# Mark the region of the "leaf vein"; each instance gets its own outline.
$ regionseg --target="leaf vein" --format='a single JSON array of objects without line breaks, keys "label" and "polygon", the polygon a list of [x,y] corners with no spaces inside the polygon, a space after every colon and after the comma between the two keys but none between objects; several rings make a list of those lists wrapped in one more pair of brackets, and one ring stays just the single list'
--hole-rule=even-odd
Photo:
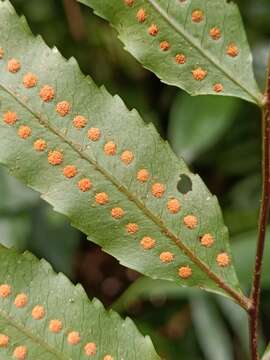
[{"label": "leaf vein", "polygon": [[121,192],[132,202],[155,224],[160,228],[161,232],[166,236],[196,265],[213,281],[221,288],[235,299],[239,304],[245,308],[248,306],[248,300],[244,296],[233,289],[221,278],[216,274],[201,260],[170,230],[166,227],[162,220],[159,219],[149,210],[134,196],[129,192],[127,188],[118,182],[118,180],[105,169],[100,166],[96,161],[81,151],[80,146],[74,143],[61,133],[51,124],[47,120],[43,118],[33,110],[14,93],[4,85],[0,83],[0,87],[17,101],[21,105],[35,117],[40,124],[48,129],[58,137],[65,143],[83,159],[91,164]]}]

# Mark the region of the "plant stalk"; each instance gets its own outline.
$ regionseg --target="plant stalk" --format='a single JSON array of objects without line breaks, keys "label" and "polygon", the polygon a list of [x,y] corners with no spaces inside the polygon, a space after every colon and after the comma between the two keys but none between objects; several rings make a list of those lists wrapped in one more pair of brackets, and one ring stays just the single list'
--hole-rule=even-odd
[{"label": "plant stalk", "polygon": [[269,217],[270,201],[270,61],[269,63],[265,103],[262,112],[262,134],[263,138],[262,145],[262,176],[263,180],[262,189],[262,196],[260,208],[259,225],[256,258],[253,279],[253,283],[250,297],[252,306],[249,311],[250,321],[249,320],[250,334],[250,338],[251,360],[259,360],[258,345],[258,326],[261,285],[261,278],[266,232]]}]

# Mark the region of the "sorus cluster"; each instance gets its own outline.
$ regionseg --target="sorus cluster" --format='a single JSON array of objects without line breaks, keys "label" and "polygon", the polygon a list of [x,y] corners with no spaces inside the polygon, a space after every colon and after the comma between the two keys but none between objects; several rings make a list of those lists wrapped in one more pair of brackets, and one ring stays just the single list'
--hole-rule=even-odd
[{"label": "sorus cluster", "polygon": [[[10,284],[4,283],[6,284],[0,284],[0,301],[12,301],[12,305],[18,312],[24,309],[29,310],[29,315],[33,321],[42,322],[46,322],[46,324],[48,331],[56,336],[61,333],[64,333],[66,337],[66,342],[71,346],[83,346],[85,356],[90,357],[95,356],[99,351],[98,346],[93,340],[86,343],[82,343],[81,335],[79,331],[75,330],[70,330],[66,328],[69,324],[65,324],[64,320],[60,319],[49,319],[44,305],[38,304],[33,307],[29,305],[29,296],[23,292],[15,294]],[[28,357],[32,359],[29,348],[23,344],[16,344],[16,346],[11,349],[13,358],[17,360],[26,360]],[[8,334],[0,333],[0,349],[12,347],[12,339]],[[105,360],[116,360],[108,353],[104,353],[102,359]]]}]

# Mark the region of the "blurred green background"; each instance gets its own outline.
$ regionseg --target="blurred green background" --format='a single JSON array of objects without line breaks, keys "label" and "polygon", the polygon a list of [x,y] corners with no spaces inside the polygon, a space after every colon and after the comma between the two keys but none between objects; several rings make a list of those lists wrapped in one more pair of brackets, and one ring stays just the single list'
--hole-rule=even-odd
[{"label": "blurred green background", "polygon": [[[50,46],[57,46],[65,57],[75,56],[85,74],[90,74],[99,85],[105,84],[110,92],[119,94],[130,108],[136,107],[145,120],[154,122],[161,135],[169,141],[177,155],[182,155],[193,171],[200,174],[212,192],[218,196],[224,213],[225,221],[230,230],[235,263],[243,287],[249,292],[255,250],[256,232],[261,181],[260,174],[260,114],[256,107],[237,99],[205,97],[192,98],[176,88],[165,86],[152,74],[144,69],[124,50],[115,33],[108,25],[72,0],[11,0],[17,11],[25,15],[33,31],[42,35]],[[56,270],[64,272],[75,282],[81,282],[90,296],[100,298],[108,307],[112,306],[123,315],[132,317],[142,332],[150,334],[159,353],[167,360],[249,360],[248,349],[247,319],[242,310],[227,300],[211,295],[179,288],[167,282],[154,281],[142,277],[134,271],[124,268],[115,260],[87,241],[84,235],[71,227],[65,218],[57,214],[32,191],[26,188],[9,175],[5,169],[0,168],[0,226],[1,242],[8,246],[30,250],[35,254],[50,261]],[[244,19],[254,58],[254,67],[259,84],[263,89],[269,48],[270,28],[270,0],[238,0],[238,4]],[[269,234],[264,266],[261,317],[262,349],[270,337],[270,238]]]}]

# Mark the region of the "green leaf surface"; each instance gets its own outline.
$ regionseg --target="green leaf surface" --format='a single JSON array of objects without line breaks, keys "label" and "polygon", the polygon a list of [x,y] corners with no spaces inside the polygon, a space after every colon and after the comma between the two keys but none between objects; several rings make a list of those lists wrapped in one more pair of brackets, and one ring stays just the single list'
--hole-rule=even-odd
[{"label": "green leaf surface", "polygon": [[231,360],[234,358],[230,335],[222,318],[213,301],[206,296],[200,294],[191,298],[191,305],[193,322],[199,343],[204,354],[207,360]]},{"label": "green leaf surface", "polygon": [[32,233],[31,239],[29,239],[27,246],[23,249],[29,249],[36,255],[45,259],[53,265],[54,269],[58,272],[62,272],[70,278],[72,278],[74,274],[74,259],[78,250],[80,242],[80,232],[70,226],[68,219],[64,216],[56,212],[52,212],[50,206],[43,202],[41,206],[38,208],[33,216]]},{"label": "green leaf surface", "polygon": [[217,297],[216,299],[223,313],[224,317],[228,322],[236,335],[238,337],[246,359],[250,358],[249,357],[249,335],[248,318],[247,313],[241,310],[239,312],[239,307],[230,301],[222,297]]},{"label": "green leaf surface", "polygon": [[115,311],[120,313],[124,313],[133,305],[137,302],[146,300],[149,301],[156,298],[181,299],[185,299],[194,294],[198,294],[201,290],[177,286],[175,283],[162,280],[154,280],[147,277],[141,277],[129,286],[118,298],[114,303],[112,307]]},{"label": "green leaf surface", "polygon": [[31,231],[31,223],[29,217],[25,216],[19,216],[17,217],[0,217],[0,239],[1,243],[7,247],[15,247],[20,249],[24,249],[27,243],[27,239],[29,238]]},{"label": "green leaf surface", "polygon": [[24,210],[35,206],[39,200],[38,194],[33,191],[25,186],[20,182],[16,179],[8,174],[7,169],[1,168],[0,171],[0,214],[17,213]]},{"label": "green leaf surface", "polygon": [[[198,289],[180,288],[175,284],[170,282],[159,280],[155,280],[145,277],[141,277],[128,287],[128,289],[117,299],[112,308],[120,314],[130,311],[134,305],[144,301],[154,302],[157,299],[162,299],[162,301],[174,301],[178,303],[184,300],[188,301],[197,300],[201,293]],[[235,304],[228,299],[218,296],[214,296],[206,300],[213,306],[213,299],[218,306],[223,314],[225,319],[229,322],[232,329],[241,342],[241,346],[247,357],[249,350],[248,318],[246,312],[242,310]],[[205,318],[208,319],[209,313],[208,315],[209,308],[204,311],[203,306],[199,306],[197,311],[205,312]],[[216,308],[213,317],[213,322],[217,314]],[[215,349],[213,349],[213,354],[215,353]],[[206,327],[211,328],[208,324]],[[222,329],[225,325],[221,325]],[[208,336],[206,341],[209,341]],[[220,347],[216,346],[217,350]],[[211,320],[206,320],[207,321],[211,322]],[[152,336],[150,337],[154,340]]]},{"label": "green leaf surface", "polygon": [[[235,241],[233,245],[233,253],[237,261],[236,269],[242,284],[249,286],[251,285],[252,279],[253,268],[256,255],[256,250],[257,230],[254,229],[253,231],[246,232],[242,234],[235,237]],[[269,232],[270,228],[268,227],[265,246],[265,252],[264,265],[262,273],[262,289],[270,289],[270,281],[269,277],[270,267],[270,234]]]},{"label": "green leaf surface", "polygon": [[[196,286],[230,296],[245,307],[233,265],[228,242],[228,232],[223,223],[222,215],[216,198],[212,196],[200,178],[190,172],[185,164],[174,155],[168,144],[162,140],[152,125],[145,125],[136,111],[129,111],[118,96],[113,97],[103,88],[99,89],[90,78],[83,77],[74,58],[66,62],[56,49],[50,50],[41,39],[33,37],[24,19],[20,20],[8,1],[0,1],[0,43],[5,55],[0,61],[0,136],[0,161],[8,167],[11,173],[42,194],[42,198],[54,206],[55,210],[69,217],[73,225],[88,235],[89,239],[100,245],[105,251],[119,259],[121,263],[153,278],[166,279],[185,286]],[[54,98],[47,102],[41,100],[40,91],[46,83],[55,89]],[[22,83],[25,74],[31,72],[38,76],[37,87],[25,88]],[[191,184],[190,191],[183,193],[178,190],[179,180],[184,174]],[[6,70],[11,58],[19,59],[22,68],[14,74]],[[18,121],[10,126],[4,121],[8,111],[17,112]],[[70,106],[69,113],[62,117],[55,109],[66,100]],[[100,137],[96,142],[88,139],[88,130],[93,127],[100,129]],[[78,115],[83,116],[88,124],[82,129],[76,129],[73,120]],[[38,152],[33,145],[39,139],[45,140],[47,147]],[[76,170],[71,178],[64,177],[64,169],[71,164]],[[203,246],[200,238],[211,233],[211,247]],[[32,133],[23,138],[18,135],[25,124]],[[145,168],[149,177],[143,179],[137,173]],[[225,253],[225,264],[217,263],[218,256]],[[112,155],[108,155],[108,145],[114,143]],[[86,179],[86,189],[78,186],[82,179]],[[52,165],[52,160],[59,160],[57,165]],[[127,231],[127,224],[137,224],[128,227],[131,233]],[[52,159],[52,154],[59,156]]]},{"label": "green leaf surface", "polygon": [[[197,293],[196,289],[182,288],[178,287],[177,284],[160,280],[155,280],[145,277],[141,277],[128,287],[128,288],[117,300],[112,307],[118,312],[123,312],[139,300],[149,300],[152,298],[165,296],[170,299],[178,299],[187,298]],[[232,238],[232,252],[237,261],[235,265],[242,286],[248,289],[250,287],[252,279],[252,274],[256,252],[256,245],[257,229],[253,231],[244,233]],[[238,307],[224,298],[220,298],[219,303],[226,311],[226,316],[234,328],[239,324],[242,324],[241,329],[248,328],[245,326],[247,319],[245,312],[240,312]],[[270,237],[268,236],[266,242],[264,269],[262,273],[262,288],[267,291],[270,287],[270,281],[269,277],[270,267]],[[243,338],[248,335],[241,330],[241,337]],[[269,227],[267,232],[269,235]]]},{"label": "green leaf surface", "polygon": [[239,104],[236,99],[232,98],[218,97],[208,96],[192,98],[186,94],[179,94],[174,101],[171,111],[168,132],[168,137],[173,149],[177,155],[182,156],[187,162],[191,162],[204,151],[210,148],[217,143],[224,133],[231,125],[235,118]]},{"label": "green leaf surface", "polygon": [[[252,57],[238,8],[235,4],[226,0],[188,0],[184,1],[174,0],[114,0],[79,0],[80,2],[93,8],[96,14],[108,20],[117,30],[120,38],[126,49],[148,69],[152,71],[164,82],[171,85],[175,85],[185,90],[192,95],[215,94],[235,96],[261,105],[262,97],[255,81],[252,66]],[[149,35],[149,30],[153,24],[157,27],[155,36]],[[201,80],[196,80],[193,72],[200,69]],[[180,63],[176,61],[177,55]]]},{"label": "green leaf surface", "polygon": [[263,356],[262,360],[270,360],[270,344],[269,344]]},{"label": "green leaf surface", "polygon": [[[16,358],[14,351],[21,347],[27,350],[27,356],[20,358],[30,360],[50,360],[59,359],[63,360],[80,359],[115,360],[119,359],[132,360],[146,359],[153,360],[161,359],[156,353],[149,337],[142,337],[130,319],[122,320],[117,313],[111,311],[107,312],[99,301],[94,299],[91,303],[81,285],[74,286],[63,274],[56,274],[46,261],[38,259],[28,252],[21,254],[14,250],[9,250],[0,245],[0,338],[2,342],[0,346],[0,354],[1,360],[7,360]],[[9,342],[3,345],[3,335],[9,338]],[[96,353],[89,356],[90,349]],[[88,348],[88,356],[86,352]]]}]

